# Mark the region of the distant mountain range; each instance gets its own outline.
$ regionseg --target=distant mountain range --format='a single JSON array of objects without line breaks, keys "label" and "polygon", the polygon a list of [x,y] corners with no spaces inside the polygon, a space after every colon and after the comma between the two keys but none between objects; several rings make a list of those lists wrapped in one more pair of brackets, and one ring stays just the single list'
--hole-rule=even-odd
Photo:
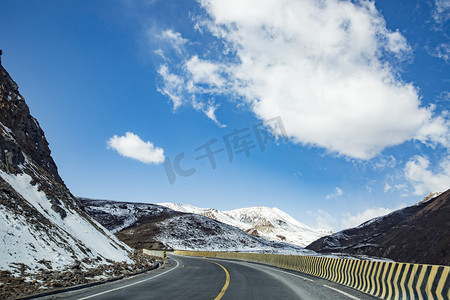
[{"label": "distant mountain range", "polygon": [[450,189],[443,193],[433,193],[414,205],[368,221],[355,228],[347,229],[319,239],[310,244],[307,249],[322,253],[345,253],[353,255],[366,255],[387,258],[401,262],[431,264],[450,265]]},{"label": "distant mountain range", "polygon": [[271,241],[284,242],[304,247],[321,237],[331,233],[325,230],[313,229],[301,223],[286,213],[277,208],[261,207],[256,207],[244,208],[228,211],[222,211],[210,208],[200,208],[186,204],[160,203],[159,205],[165,206],[174,210],[187,213],[192,213],[204,216],[236,227],[254,236],[261,237]]},{"label": "distant mountain range", "polygon": [[[230,211],[221,211],[209,208],[205,209],[186,204],[163,203],[151,204],[120,202],[80,198],[85,211],[104,226],[116,234],[118,238],[134,248],[165,248],[212,251],[245,251],[290,254],[317,255],[316,252],[327,254],[346,255],[363,258],[368,257],[391,259],[395,261],[450,265],[450,256],[448,247],[450,240],[450,220],[449,191],[442,193],[432,193],[417,204],[368,221],[359,226],[326,236],[326,232],[312,229],[294,219],[277,208],[257,207],[239,209]],[[300,246],[312,241],[305,249]]]},{"label": "distant mountain range", "polygon": [[[215,251],[244,251],[292,254],[305,254],[314,255],[314,252],[306,250],[299,246],[277,241],[271,241],[257,236],[251,235],[232,225],[224,223],[226,216],[218,211],[213,215],[206,216],[201,214],[186,212],[196,209],[193,207],[185,207],[185,211],[174,210],[162,205],[109,201],[80,198],[84,211],[90,215],[109,230],[115,233],[118,238],[133,248],[162,249],[166,248],[192,250]],[[216,215],[221,215],[220,220],[214,219]]]}]

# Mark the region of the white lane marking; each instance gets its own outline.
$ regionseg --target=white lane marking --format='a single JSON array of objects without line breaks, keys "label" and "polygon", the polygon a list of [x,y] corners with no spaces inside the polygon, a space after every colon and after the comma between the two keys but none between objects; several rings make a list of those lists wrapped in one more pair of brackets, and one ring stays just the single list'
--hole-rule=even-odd
[{"label": "white lane marking", "polygon": [[172,269],[168,270],[164,272],[149,278],[136,282],[123,286],[109,290],[92,295],[81,298],[77,299],[79,300],[82,300],[92,298],[101,295],[118,290],[125,288],[141,283],[155,278],[168,273],[174,270],[179,266],[179,262],[178,261],[174,259],[176,261],[177,265]]},{"label": "white lane marking", "polygon": [[271,268],[279,272],[285,273],[289,275],[295,276],[305,280],[307,280],[311,282],[313,282],[313,280],[299,275],[288,272],[283,271],[273,268]]},{"label": "white lane marking", "polygon": [[334,288],[330,286],[324,284],[323,286],[333,290],[342,294],[352,299],[359,300],[360,300],[360,299],[354,296],[340,290],[336,288]]}]

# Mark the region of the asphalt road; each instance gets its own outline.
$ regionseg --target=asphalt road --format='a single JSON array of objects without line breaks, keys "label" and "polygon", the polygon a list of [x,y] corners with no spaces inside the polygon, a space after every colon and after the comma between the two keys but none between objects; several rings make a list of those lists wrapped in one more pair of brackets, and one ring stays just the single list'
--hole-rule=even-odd
[{"label": "asphalt road", "polygon": [[63,293],[39,299],[123,299],[127,300],[138,299],[270,299],[331,299],[335,300],[364,299],[377,299],[360,292],[331,282],[303,274],[257,264],[226,260],[197,258],[171,255],[169,259],[169,266],[127,279],[81,290]]}]

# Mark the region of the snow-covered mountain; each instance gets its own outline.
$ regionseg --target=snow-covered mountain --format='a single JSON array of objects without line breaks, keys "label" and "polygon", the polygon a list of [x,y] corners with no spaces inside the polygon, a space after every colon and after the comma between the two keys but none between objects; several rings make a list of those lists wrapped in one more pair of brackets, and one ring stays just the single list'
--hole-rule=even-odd
[{"label": "snow-covered mountain", "polygon": [[344,253],[352,255],[365,255],[386,258],[401,262],[446,265],[450,265],[450,189],[443,193],[432,193],[416,204],[393,212],[387,215],[372,219],[354,228],[347,229],[322,238],[310,244],[306,248],[322,253]]},{"label": "snow-covered mountain", "polygon": [[152,249],[169,248],[183,250],[265,252],[273,253],[315,255],[315,253],[298,246],[276,241],[270,241],[248,234],[236,227],[199,214],[176,211],[164,206],[152,204],[120,202],[79,198],[85,211],[108,229],[115,233],[118,238],[134,248],[139,249],[145,248]]},{"label": "snow-covered mountain", "polygon": [[80,270],[91,269],[101,264],[110,264],[114,262],[133,263],[129,256],[131,249],[80,209],[78,200],[72,195],[58,174],[56,165],[52,159],[46,138],[37,120],[30,115],[29,108],[20,94],[17,85],[3,67],[0,60],[0,241],[0,270],[3,274],[20,275],[31,274],[51,270],[64,270],[70,266],[77,265]]},{"label": "snow-covered mountain", "polygon": [[288,243],[304,247],[321,237],[329,234],[332,232],[310,228],[306,225],[301,223],[286,213],[277,208],[261,207],[256,207],[244,208],[228,211],[220,211],[216,209],[206,208],[200,208],[186,204],[164,203],[159,203],[159,205],[165,206],[174,210],[182,212],[198,214],[236,227],[254,236],[261,237],[268,240]]}]

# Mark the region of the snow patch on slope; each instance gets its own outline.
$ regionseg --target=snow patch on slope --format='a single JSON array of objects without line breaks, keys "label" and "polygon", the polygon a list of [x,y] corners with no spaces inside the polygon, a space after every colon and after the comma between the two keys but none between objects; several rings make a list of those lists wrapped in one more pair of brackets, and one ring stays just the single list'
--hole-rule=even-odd
[{"label": "snow patch on slope", "polygon": [[197,214],[192,214],[170,217],[157,225],[162,229],[160,234],[156,238],[165,245],[178,250],[215,251],[229,251],[284,254],[299,255],[317,255],[315,252],[293,245],[277,242],[268,241],[261,238],[249,235],[237,228]]},{"label": "snow patch on slope", "polygon": [[[107,259],[132,263],[126,251],[132,250],[122,243],[118,239],[99,224],[94,221],[98,228],[94,227],[91,223],[76,212],[66,207],[67,216],[63,218],[51,208],[51,204],[45,193],[30,183],[32,179],[28,174],[8,174],[0,170],[0,176],[18,193],[44,217],[51,225],[48,229],[48,233],[36,229],[38,225],[32,225],[31,221],[18,214],[11,214],[4,206],[0,204],[0,237],[4,246],[0,256],[0,269],[14,271],[14,264],[20,262],[35,270],[44,266],[42,260],[50,261],[52,267],[58,269],[71,265],[77,260],[81,261],[85,259],[95,260],[99,263],[106,263]],[[85,267],[93,267],[91,264]]]},{"label": "snow patch on slope", "polygon": [[431,192],[420,201],[417,204],[425,203],[439,196],[445,192]]},{"label": "snow patch on slope", "polygon": [[131,203],[117,202],[105,200],[96,200],[80,197],[79,198],[84,204],[86,212],[91,216],[98,221],[112,233],[116,233],[135,224],[140,218],[160,215],[160,214],[170,209],[165,207],[151,204],[141,203]]}]

